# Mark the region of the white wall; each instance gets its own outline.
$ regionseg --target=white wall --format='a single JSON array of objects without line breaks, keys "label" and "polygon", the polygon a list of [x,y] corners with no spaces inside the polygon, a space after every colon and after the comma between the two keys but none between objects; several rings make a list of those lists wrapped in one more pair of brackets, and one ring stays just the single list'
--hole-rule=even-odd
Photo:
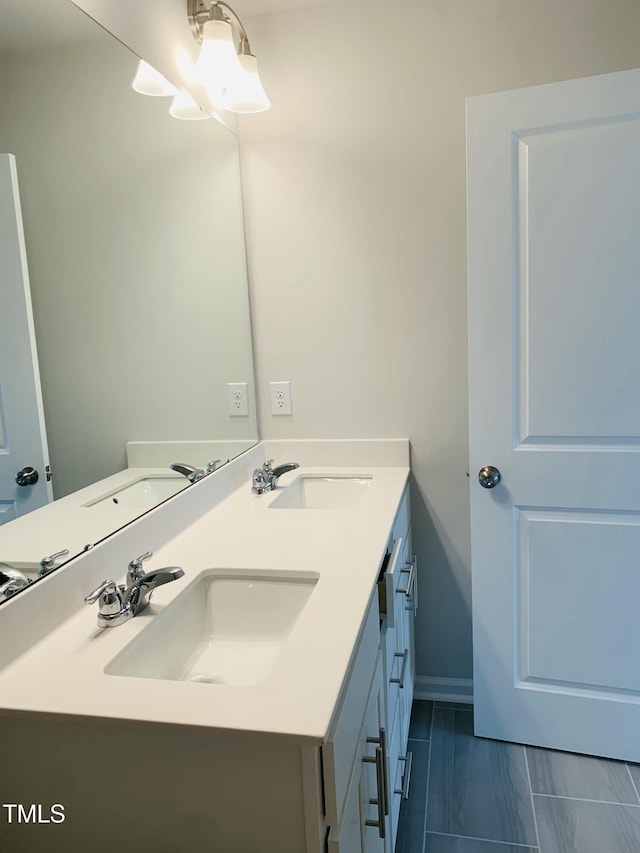
[{"label": "white wall", "polygon": [[[420,559],[420,606],[417,629],[419,675],[466,678],[472,675],[467,453],[465,145],[464,98],[469,95],[640,66],[640,4],[626,0],[401,0],[354,1],[256,17],[246,22],[273,107],[267,114],[241,119],[240,129],[256,362],[263,438],[408,436],[412,443],[414,548]],[[270,417],[268,381],[291,379],[294,414],[291,419]]]}]

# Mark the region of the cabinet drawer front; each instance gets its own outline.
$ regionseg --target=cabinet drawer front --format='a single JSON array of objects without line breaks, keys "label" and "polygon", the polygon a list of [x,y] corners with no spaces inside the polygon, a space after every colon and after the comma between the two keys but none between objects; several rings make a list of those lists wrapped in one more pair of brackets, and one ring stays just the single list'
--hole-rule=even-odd
[{"label": "cabinet drawer front", "polygon": [[408,637],[407,652],[407,658],[405,670],[404,684],[404,688],[401,692],[400,701],[404,702],[405,710],[405,715],[407,722],[407,736],[408,734],[408,723],[411,713],[414,693],[415,681],[415,653],[412,635]]},{"label": "cabinet drawer front", "polygon": [[404,553],[403,548],[396,572],[396,579],[394,596],[393,601],[393,622],[396,629],[397,638],[396,645],[396,651],[402,652],[406,646],[406,604],[407,598],[404,590],[406,589],[407,577]]},{"label": "cabinet drawer front", "polygon": [[386,597],[387,622],[390,628],[396,627],[396,598],[405,598],[397,590],[402,587],[402,579],[407,576],[400,570],[404,568],[404,561],[406,549],[402,538],[398,538],[394,542],[392,553],[389,562],[384,578]]},{"label": "cabinet drawer front", "polygon": [[395,707],[398,700],[399,686],[398,678],[401,670],[401,660],[397,656],[398,652],[397,647],[397,629],[387,627],[384,637],[384,667],[385,687],[387,698],[387,705],[388,721],[390,726],[392,721]]},{"label": "cabinet drawer front", "polygon": [[401,744],[400,721],[396,715],[395,724],[393,727],[389,750],[390,794],[391,801],[390,806],[390,825],[392,844],[394,850],[396,838],[400,807],[402,798],[402,794],[397,794],[396,791],[401,788],[403,768],[399,758],[402,748]]},{"label": "cabinet drawer front", "polygon": [[395,772],[393,777],[393,786],[391,806],[391,827],[393,843],[395,844],[401,805],[403,798],[408,798],[410,789],[412,766],[412,756],[411,752],[405,749],[398,758],[395,768]]},{"label": "cabinet drawer front", "polygon": [[341,701],[339,713],[332,725],[326,743],[323,748],[325,800],[327,821],[330,826],[338,826],[343,809],[353,767],[357,757],[360,731],[376,663],[380,642],[379,618],[376,593],[370,602],[357,651],[349,676],[346,691]]}]

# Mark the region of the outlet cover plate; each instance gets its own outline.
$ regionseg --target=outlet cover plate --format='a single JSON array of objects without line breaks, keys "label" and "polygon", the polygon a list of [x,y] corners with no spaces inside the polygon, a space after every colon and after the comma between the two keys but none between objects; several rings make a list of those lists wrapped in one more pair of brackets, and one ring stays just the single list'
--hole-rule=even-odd
[{"label": "outlet cover plate", "polygon": [[270,382],[271,414],[275,416],[292,415],[291,389],[289,381],[278,381],[276,382]]},{"label": "outlet cover plate", "polygon": [[227,391],[228,413],[230,417],[248,416],[248,395],[246,382],[238,382],[234,383],[227,383]]}]

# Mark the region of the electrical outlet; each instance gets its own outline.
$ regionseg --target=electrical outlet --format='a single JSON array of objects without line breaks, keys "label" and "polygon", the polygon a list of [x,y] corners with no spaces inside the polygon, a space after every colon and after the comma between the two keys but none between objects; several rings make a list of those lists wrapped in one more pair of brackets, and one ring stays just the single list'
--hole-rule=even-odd
[{"label": "electrical outlet", "polygon": [[270,382],[271,410],[273,416],[292,415],[291,389],[289,381],[281,381],[277,382]]},{"label": "electrical outlet", "polygon": [[240,382],[238,383],[227,383],[227,391],[228,413],[230,417],[244,416],[248,416],[248,400],[247,383]]}]

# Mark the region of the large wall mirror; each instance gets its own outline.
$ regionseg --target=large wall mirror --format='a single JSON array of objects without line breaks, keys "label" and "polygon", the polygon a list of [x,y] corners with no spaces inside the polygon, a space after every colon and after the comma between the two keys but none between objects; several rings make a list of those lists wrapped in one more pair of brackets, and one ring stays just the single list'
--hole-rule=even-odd
[{"label": "large wall mirror", "polygon": [[[14,154],[20,197],[54,499],[50,506],[8,520],[0,526],[0,563],[16,566],[35,578],[41,558],[68,549],[67,560],[148,509],[155,498],[118,500],[94,485],[128,469],[151,467],[174,479],[175,490],[190,485],[186,478],[167,467],[170,461],[203,466],[215,456],[223,461],[258,441],[237,138],[214,119],[181,122],[168,114],[170,99],[143,97],[130,88],[139,59],[68,0],[47,0],[38,14],[25,16],[23,0],[3,0],[0,16],[0,153]],[[227,383],[246,383],[248,414],[231,414]],[[0,375],[10,369],[11,356],[4,355]],[[135,441],[134,465],[126,448]],[[167,495],[157,488],[156,503]],[[0,250],[0,298],[3,288]]]}]

